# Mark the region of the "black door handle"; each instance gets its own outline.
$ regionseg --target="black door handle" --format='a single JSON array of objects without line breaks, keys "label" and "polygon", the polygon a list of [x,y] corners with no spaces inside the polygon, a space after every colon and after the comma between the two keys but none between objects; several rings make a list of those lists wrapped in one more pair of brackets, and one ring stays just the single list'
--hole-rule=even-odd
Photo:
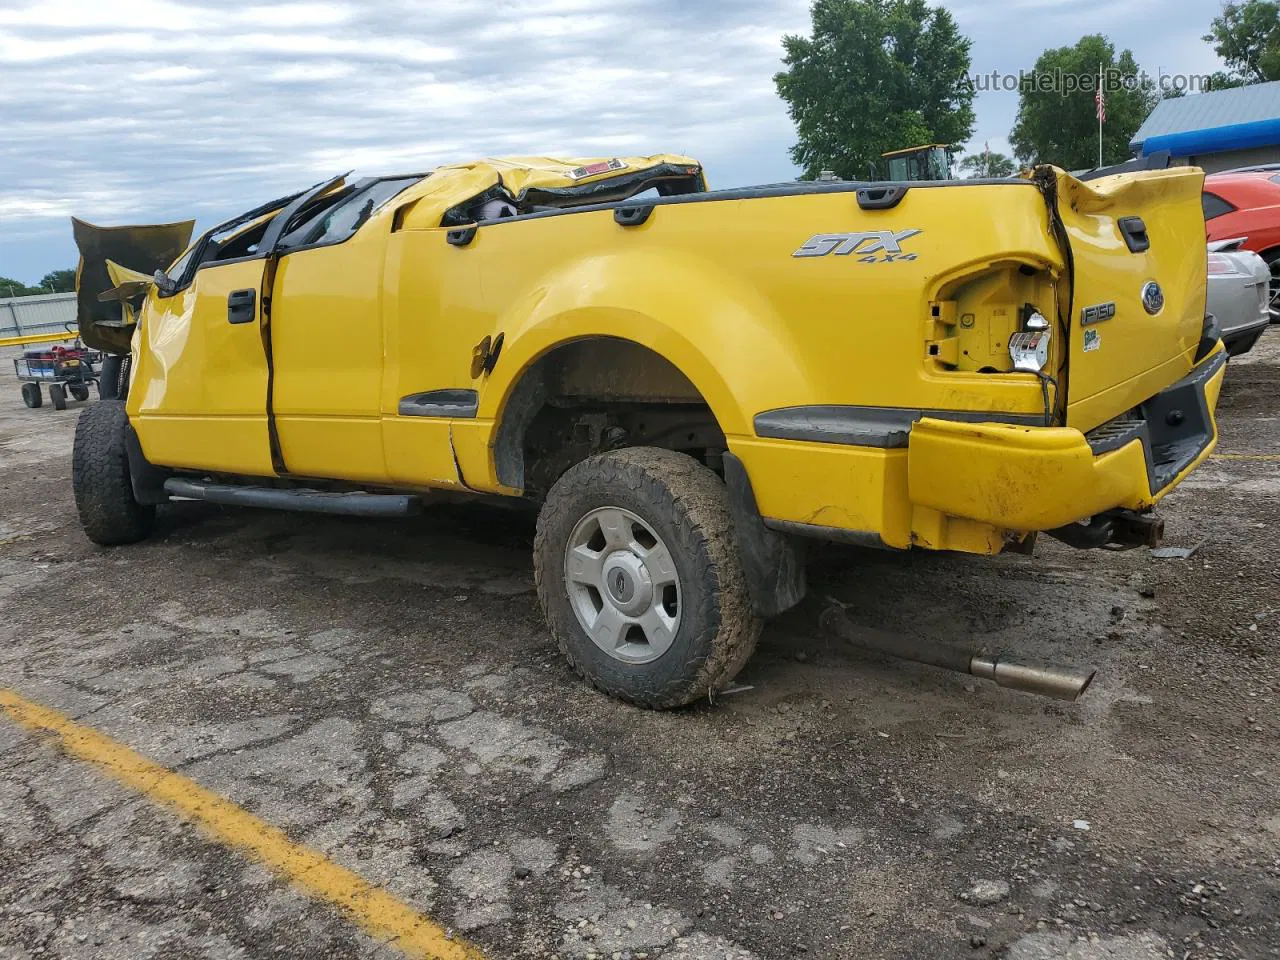
[{"label": "black door handle", "polygon": [[241,324],[253,322],[255,318],[255,309],[256,291],[252,289],[244,289],[230,292],[227,297],[228,317],[228,322],[232,324]]}]

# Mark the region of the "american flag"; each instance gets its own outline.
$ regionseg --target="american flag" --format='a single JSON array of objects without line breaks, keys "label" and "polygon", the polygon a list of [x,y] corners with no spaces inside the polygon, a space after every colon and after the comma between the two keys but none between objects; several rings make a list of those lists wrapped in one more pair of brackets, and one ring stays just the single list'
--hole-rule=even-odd
[{"label": "american flag", "polygon": [[1096,113],[1099,123],[1104,123],[1106,119],[1105,104],[1105,97],[1100,83],[1095,94]]}]

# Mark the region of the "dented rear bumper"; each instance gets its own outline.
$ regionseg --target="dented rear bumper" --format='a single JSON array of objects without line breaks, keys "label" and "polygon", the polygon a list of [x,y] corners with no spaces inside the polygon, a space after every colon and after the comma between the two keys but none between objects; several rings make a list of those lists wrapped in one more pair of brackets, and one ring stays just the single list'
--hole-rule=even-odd
[{"label": "dented rear bumper", "polygon": [[[807,408],[803,436],[730,437],[730,449],[749,475],[764,526],[779,532],[873,546],[999,553],[1028,532],[1050,532],[1065,539],[1075,532],[1079,547],[1112,542],[1141,543],[1160,535],[1144,514],[1211,453],[1218,437],[1214,413],[1226,365],[1226,353],[1219,344],[1184,377],[1120,417],[1089,431],[1018,423],[972,422],[925,415],[911,423],[887,428],[867,416],[843,418],[837,430],[824,408]],[[757,419],[758,434],[782,432],[772,415]]]},{"label": "dented rear bumper", "polygon": [[1067,427],[1035,427],[1001,424],[969,424],[923,418],[911,430],[908,458],[908,495],[913,504],[1011,531],[1051,531],[1117,509],[1141,511],[1153,506],[1210,453],[1218,438],[1214,412],[1226,366],[1226,352],[1220,349],[1200,362],[1187,376],[1120,417],[1086,433]]}]

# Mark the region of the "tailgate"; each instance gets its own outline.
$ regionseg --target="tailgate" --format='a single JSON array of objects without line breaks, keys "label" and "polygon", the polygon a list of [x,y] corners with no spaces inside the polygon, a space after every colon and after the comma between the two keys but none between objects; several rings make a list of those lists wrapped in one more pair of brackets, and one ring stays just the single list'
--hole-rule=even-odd
[{"label": "tailgate", "polygon": [[1085,183],[1057,170],[1057,211],[1069,241],[1073,274],[1067,424],[1085,431],[1122,414],[1190,372],[1203,327],[1206,295],[1206,258],[1201,193],[1204,174],[1197,168],[1183,168],[1116,175]]}]

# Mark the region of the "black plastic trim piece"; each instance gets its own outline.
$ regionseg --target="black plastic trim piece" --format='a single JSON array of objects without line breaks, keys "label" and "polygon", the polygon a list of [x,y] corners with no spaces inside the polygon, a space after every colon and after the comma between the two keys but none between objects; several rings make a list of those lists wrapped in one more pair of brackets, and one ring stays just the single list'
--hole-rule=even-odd
[{"label": "black plastic trim piece", "polygon": [[1145,420],[1124,417],[1109,421],[1084,434],[1094,456],[1100,456],[1121,448],[1136,440],[1147,441],[1148,435]]},{"label": "black plastic trim piece", "polygon": [[472,223],[471,225],[449,229],[446,235],[447,242],[451,245],[462,247],[468,246],[474,239],[478,230],[478,225]]},{"label": "black plastic trim piece", "polygon": [[1139,407],[1149,432],[1148,456],[1150,468],[1150,489],[1154,493],[1167,487],[1181,471],[1207,448],[1214,438],[1213,422],[1205,393],[1205,383],[1226,365],[1228,357],[1225,349],[1204,361],[1181,380],[1147,400]]},{"label": "black plastic trim piece", "polygon": [[1223,337],[1221,326],[1214,314],[1206,314],[1202,328],[1202,336],[1197,348],[1195,363],[1199,363],[1213,351],[1217,344]]},{"label": "black plastic trim piece", "polygon": [[262,238],[259,243],[259,249],[267,258],[277,253],[281,239],[297,217],[311,201],[326,194],[332,189],[343,186],[351,170],[320,183],[294,198],[285,208],[270,221]]},{"label": "black plastic trim piece", "polygon": [[1170,150],[1159,150],[1149,155],[1106,167],[1096,168],[1076,177],[1083,182],[1117,174],[1169,168],[1171,158]]},{"label": "black plastic trim piece", "polygon": [[765,518],[763,522],[766,527],[778,532],[803,537],[875,549],[895,550],[900,549],[887,545],[878,533],[866,531],[860,531],[792,521],[788,521]]},{"label": "black plastic trim piece", "polygon": [[1085,436],[1095,457],[1138,441],[1142,443],[1151,494],[1157,493],[1171,483],[1181,471],[1205,450],[1214,437],[1213,423],[1204,390],[1206,382],[1228,362],[1225,349],[1203,362],[1182,379],[1142,403],[1137,410],[1088,431]]},{"label": "black plastic trim piece", "polygon": [[736,539],[755,613],[763,617],[776,616],[795,606],[803,599],[807,591],[805,564],[801,545],[793,538],[767,527],[761,516],[749,477],[743,464],[732,452],[723,454],[724,477],[728,492]]},{"label": "black plastic trim piece", "polygon": [[[644,202],[655,207],[681,204],[799,196],[814,194],[847,194],[870,188],[901,187],[905,189],[941,189],[987,185],[1037,187],[1035,181],[1019,178],[993,178],[958,181],[924,181],[904,183],[888,182],[881,183],[812,181],[777,184],[657,197]],[[536,219],[611,210],[636,204],[626,201],[616,201],[537,211],[485,222],[487,228]]]},{"label": "black plastic trim piece", "polygon": [[171,477],[164,484],[164,490],[171,496],[237,506],[257,507],[302,512],[368,517],[400,517],[419,513],[421,502],[418,496],[393,494],[337,493],[305,489],[288,489],[209,483]]},{"label": "black plastic trim piece", "polygon": [[1234,357],[1244,354],[1253,348],[1266,330],[1269,325],[1270,321],[1266,319],[1254,327],[1243,328],[1223,337],[1222,341],[1229,355]]},{"label": "black plastic trim piece", "polygon": [[938,410],[905,408],[827,405],[783,408],[762,412],[754,417],[756,435],[763,438],[794,440],[891,449],[907,447],[912,424],[924,417],[974,423],[1000,423],[1031,426],[1043,426],[1043,414],[1019,414],[984,411]]},{"label": "black plastic trim piece", "polygon": [[891,209],[897,206],[907,194],[911,188],[903,184],[888,184],[859,188],[856,193],[859,207],[864,210],[878,210]]},{"label": "black plastic trim piece", "polygon": [[653,204],[647,202],[646,204],[617,206],[614,211],[615,222],[624,227],[632,227],[642,225],[648,220],[654,209]]},{"label": "black plastic trim piece", "polygon": [[127,424],[125,431],[125,446],[134,498],[139,504],[152,505],[166,503],[170,500],[163,485],[172,474],[169,470],[153,465],[146,460],[136,433],[131,424]]},{"label": "black plastic trim piece", "polygon": [[400,399],[398,406],[398,414],[402,416],[419,417],[472,419],[476,417],[478,409],[478,391],[470,389],[440,389],[409,395]]}]

